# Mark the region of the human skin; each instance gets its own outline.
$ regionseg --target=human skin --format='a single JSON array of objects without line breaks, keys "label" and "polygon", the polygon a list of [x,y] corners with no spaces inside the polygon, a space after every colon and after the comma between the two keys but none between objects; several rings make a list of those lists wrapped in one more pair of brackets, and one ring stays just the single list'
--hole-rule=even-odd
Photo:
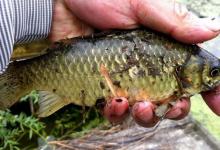
[{"label": "human skin", "polygon": [[[206,18],[201,19],[191,13],[183,6],[172,0],[88,0],[55,0],[52,25],[49,37],[50,41],[56,41],[64,38],[68,38],[85,35],[93,33],[93,29],[107,30],[114,29],[129,29],[138,28],[139,26],[143,26],[165,33],[182,42],[187,43],[200,43],[215,37],[220,33],[220,23],[215,20],[211,20]],[[154,112],[155,106],[149,102],[137,102],[132,109],[132,115],[137,123],[147,127],[155,125],[158,119],[156,117]],[[177,120],[181,119],[187,115],[190,109],[190,102],[189,98],[178,100],[177,104],[166,114],[165,118]],[[208,106],[218,115],[220,115],[220,99],[216,91],[220,88],[216,88],[215,90],[203,93],[202,94],[203,97]],[[112,113],[116,114],[114,107],[118,109],[122,106],[125,106],[113,101],[110,110],[108,107],[109,105],[104,108],[107,116]],[[126,108],[122,108],[127,112]],[[114,109],[114,112],[109,111]],[[144,119],[144,122],[139,121]]]}]

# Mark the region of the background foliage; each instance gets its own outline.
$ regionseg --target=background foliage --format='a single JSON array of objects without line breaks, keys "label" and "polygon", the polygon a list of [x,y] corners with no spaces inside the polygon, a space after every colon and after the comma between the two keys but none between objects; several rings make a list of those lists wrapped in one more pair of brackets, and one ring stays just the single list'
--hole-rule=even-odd
[{"label": "background foliage", "polygon": [[81,136],[90,131],[91,129],[107,122],[103,117],[101,117],[96,108],[83,108],[78,106],[72,105],[65,107],[59,111],[49,117],[42,119],[38,119],[35,115],[30,113],[30,110],[26,110],[22,109],[26,104],[28,107],[30,100],[33,108],[37,107],[38,96],[36,92],[34,91],[28,95],[21,99],[21,104],[16,106],[11,109],[13,110],[0,111],[0,150],[6,149],[15,150],[33,149],[39,146],[45,145],[50,140],[61,140],[69,138],[73,138]]}]

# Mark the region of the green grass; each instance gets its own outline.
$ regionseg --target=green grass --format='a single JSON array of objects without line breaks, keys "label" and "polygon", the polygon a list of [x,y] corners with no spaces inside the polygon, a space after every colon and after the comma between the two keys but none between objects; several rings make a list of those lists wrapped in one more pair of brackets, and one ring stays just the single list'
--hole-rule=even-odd
[{"label": "green grass", "polygon": [[191,100],[192,105],[191,112],[194,118],[195,119],[201,123],[212,135],[220,141],[220,117],[216,115],[211,111],[203,100],[201,96],[200,95],[196,95],[192,97]]},{"label": "green grass", "polygon": [[[38,106],[38,94],[36,91],[32,91],[31,93],[26,96],[22,98],[21,102],[11,108],[11,110],[1,111],[0,109],[0,150],[18,150],[33,149],[40,145],[46,146],[48,141],[52,139],[59,140],[71,139],[82,136],[90,131],[94,128],[103,125],[108,125],[108,122],[100,115],[95,107],[87,108],[89,107],[82,107],[73,105],[69,105],[58,111],[52,115],[46,118],[37,118],[36,113],[31,114],[29,106],[31,100],[32,102],[32,110],[36,110]],[[37,141],[42,141],[40,143]]]}]

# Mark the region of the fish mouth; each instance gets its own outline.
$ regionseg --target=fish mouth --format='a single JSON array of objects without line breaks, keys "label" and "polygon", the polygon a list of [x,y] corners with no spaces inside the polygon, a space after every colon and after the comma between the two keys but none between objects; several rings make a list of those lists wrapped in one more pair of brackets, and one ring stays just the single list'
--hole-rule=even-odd
[{"label": "fish mouth", "polygon": [[206,92],[201,92],[201,94],[203,98],[206,103],[210,108],[216,115],[220,116],[220,86],[218,83],[218,86],[217,86],[211,90],[205,91]]},{"label": "fish mouth", "polygon": [[212,85],[207,84],[203,84],[203,88],[202,92],[206,92],[214,90],[218,87],[220,86],[220,81],[217,82]]}]

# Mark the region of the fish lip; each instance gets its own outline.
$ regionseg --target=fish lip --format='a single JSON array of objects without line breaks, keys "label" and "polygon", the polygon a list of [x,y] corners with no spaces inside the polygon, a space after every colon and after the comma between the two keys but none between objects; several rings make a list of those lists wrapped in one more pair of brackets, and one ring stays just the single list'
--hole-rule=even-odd
[{"label": "fish lip", "polygon": [[203,84],[203,87],[201,93],[203,92],[210,91],[214,89],[214,87],[217,87],[215,86],[211,86],[208,84]]},{"label": "fish lip", "polygon": [[216,89],[219,85],[220,87],[220,81],[219,81],[215,83],[211,86],[207,84],[204,84],[204,89],[203,87],[204,90],[200,93],[205,92],[215,90],[215,87]]}]

